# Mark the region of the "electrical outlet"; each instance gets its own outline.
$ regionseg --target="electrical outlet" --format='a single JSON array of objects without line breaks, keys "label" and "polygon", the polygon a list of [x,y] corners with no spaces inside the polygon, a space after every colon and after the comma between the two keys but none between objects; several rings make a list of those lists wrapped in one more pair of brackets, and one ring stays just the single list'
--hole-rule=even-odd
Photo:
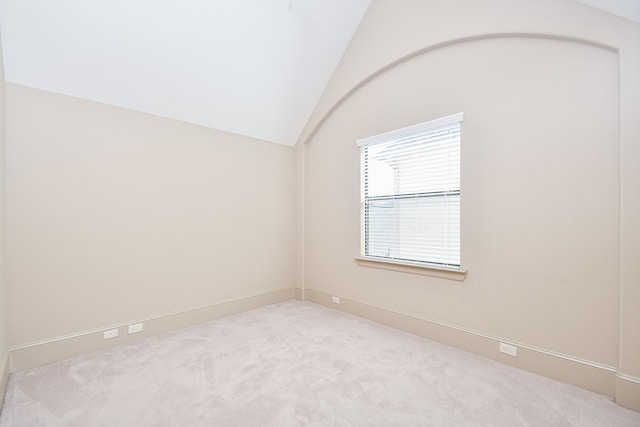
[{"label": "electrical outlet", "polygon": [[103,339],[107,339],[114,338],[118,336],[118,329],[112,329],[103,332]]},{"label": "electrical outlet", "polygon": [[143,324],[141,323],[137,323],[139,324],[133,324],[128,326],[128,334],[138,333],[143,331]]},{"label": "electrical outlet", "polygon": [[503,343],[499,343],[499,351],[514,357],[517,357],[517,347],[507,344]]},{"label": "electrical outlet", "polygon": [[332,302],[336,304],[340,304],[340,298],[336,296],[333,296],[332,298]]}]

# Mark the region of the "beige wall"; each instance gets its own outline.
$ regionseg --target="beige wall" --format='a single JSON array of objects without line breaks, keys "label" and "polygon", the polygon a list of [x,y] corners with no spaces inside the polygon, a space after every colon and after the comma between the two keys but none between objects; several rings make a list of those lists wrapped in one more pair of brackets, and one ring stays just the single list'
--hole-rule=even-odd
[{"label": "beige wall", "polygon": [[[622,403],[640,410],[640,197],[640,84],[640,26],[569,0],[442,0],[374,0],[295,149],[8,83],[7,88],[7,285],[9,336],[5,338],[4,279],[0,273],[0,355],[6,355],[7,342],[24,367],[47,362],[50,350],[60,358],[107,344],[100,339],[100,329],[148,318],[157,332],[289,296],[287,288],[299,287],[295,295],[331,304],[331,295],[341,296],[346,309],[492,357],[613,395]],[[463,266],[469,273],[464,282],[362,267],[352,261],[359,251],[359,162],[355,139],[463,110]],[[496,339],[519,345],[522,352],[516,362],[497,352]],[[175,321],[172,315],[189,312]]]},{"label": "beige wall", "polygon": [[9,357],[7,335],[7,315],[6,292],[6,275],[5,252],[5,88],[4,71],[2,49],[2,43],[0,39],[0,406],[2,402],[7,379],[8,381],[9,367],[8,359]]},{"label": "beige wall", "polygon": [[7,84],[7,192],[8,288],[10,329],[9,344],[14,348],[136,320],[155,317],[294,287],[294,149],[288,147],[13,84]]},{"label": "beige wall", "polygon": [[[589,388],[615,394],[615,373],[626,378],[634,389],[640,377],[638,279],[639,240],[638,161],[640,90],[631,75],[640,75],[638,55],[639,25],[570,1],[451,1],[435,2],[374,0],[301,138],[304,175],[304,291],[340,296],[351,301],[421,319],[474,335],[518,344],[542,354],[590,366],[609,375],[606,386],[585,384]],[[463,282],[362,267],[352,261],[359,252],[359,153],[354,140],[461,111],[465,114],[462,132],[462,265],[469,273]],[[640,401],[626,404],[640,408]]]}]

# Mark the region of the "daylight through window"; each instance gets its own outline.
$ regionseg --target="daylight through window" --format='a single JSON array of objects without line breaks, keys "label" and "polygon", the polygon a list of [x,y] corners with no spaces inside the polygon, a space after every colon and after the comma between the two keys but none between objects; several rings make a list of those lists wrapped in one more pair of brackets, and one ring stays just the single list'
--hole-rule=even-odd
[{"label": "daylight through window", "polygon": [[359,140],[357,144],[361,150],[362,257],[375,258],[453,268],[460,268],[460,138],[463,113],[453,115]]}]

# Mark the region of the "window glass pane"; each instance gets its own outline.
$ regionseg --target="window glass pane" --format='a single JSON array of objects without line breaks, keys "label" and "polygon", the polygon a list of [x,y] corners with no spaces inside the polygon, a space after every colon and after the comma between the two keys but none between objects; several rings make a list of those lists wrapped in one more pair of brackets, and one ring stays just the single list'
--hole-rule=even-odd
[{"label": "window glass pane", "polygon": [[413,133],[400,129],[401,137],[395,137],[394,132],[373,137],[374,143],[362,142],[363,254],[367,256],[459,267],[460,261],[460,119],[430,130],[428,122],[417,126],[419,132]]},{"label": "window glass pane", "polygon": [[460,265],[460,253],[459,244],[454,244],[460,240],[460,195],[443,197],[420,197],[401,199],[372,200],[368,204],[367,214],[368,232],[366,256],[382,257],[417,262],[427,262],[451,266]]}]

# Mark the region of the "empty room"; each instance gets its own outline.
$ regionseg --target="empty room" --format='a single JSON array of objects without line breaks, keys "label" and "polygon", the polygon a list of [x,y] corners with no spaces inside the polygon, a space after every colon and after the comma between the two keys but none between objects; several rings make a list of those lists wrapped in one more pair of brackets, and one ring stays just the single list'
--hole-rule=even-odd
[{"label": "empty room", "polygon": [[2,408],[0,426],[640,426],[640,4],[635,0],[135,0],[0,0],[0,356]]}]

